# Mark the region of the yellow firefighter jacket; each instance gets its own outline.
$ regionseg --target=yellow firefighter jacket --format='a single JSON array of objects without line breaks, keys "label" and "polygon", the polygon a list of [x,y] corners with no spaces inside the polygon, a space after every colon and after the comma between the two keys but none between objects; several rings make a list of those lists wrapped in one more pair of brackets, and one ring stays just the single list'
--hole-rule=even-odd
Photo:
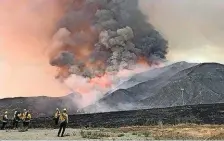
[{"label": "yellow firefighter jacket", "polygon": [[22,119],[23,121],[30,122],[31,118],[31,114],[27,112],[26,112],[22,114]]},{"label": "yellow firefighter jacket", "polygon": [[64,122],[68,123],[68,114],[66,113],[62,113],[60,116],[60,121],[63,122]]}]

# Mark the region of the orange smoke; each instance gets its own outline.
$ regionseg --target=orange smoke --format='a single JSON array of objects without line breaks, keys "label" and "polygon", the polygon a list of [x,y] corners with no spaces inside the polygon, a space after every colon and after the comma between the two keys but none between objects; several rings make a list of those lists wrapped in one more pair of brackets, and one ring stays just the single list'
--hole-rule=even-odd
[{"label": "orange smoke", "polygon": [[139,57],[137,61],[137,64],[139,64],[143,66],[147,66],[146,67],[148,66],[149,68],[149,64],[146,58],[144,57]]},{"label": "orange smoke", "polygon": [[[86,83],[81,85],[79,85],[77,86],[76,84],[72,86],[72,87],[74,91],[79,93],[82,94],[86,95],[87,94],[91,94],[91,93],[93,94],[95,90],[98,90],[100,92],[105,92],[112,87],[112,82],[111,78],[108,77],[110,76],[105,75],[101,77],[96,77],[91,79],[87,79]],[[82,79],[84,79],[83,77]]]},{"label": "orange smoke", "polygon": [[6,97],[25,96],[37,96],[41,95],[54,96],[60,96],[68,93],[68,89],[62,85],[54,79],[56,69],[48,65],[48,58],[44,54],[45,48],[47,45],[53,31],[56,21],[61,17],[62,11],[60,3],[55,1],[35,0],[2,0],[0,3],[0,60],[0,98]]},{"label": "orange smoke", "polygon": [[89,83],[92,85],[96,85],[102,88],[111,88],[112,84],[111,77],[110,79],[109,75],[106,74],[100,77],[97,77],[90,79]]},{"label": "orange smoke", "polygon": [[75,48],[77,49],[73,51],[75,55],[75,58],[79,60],[84,60],[88,58],[89,58],[90,55],[93,49],[92,46],[93,45],[87,44],[80,46],[77,48]]}]

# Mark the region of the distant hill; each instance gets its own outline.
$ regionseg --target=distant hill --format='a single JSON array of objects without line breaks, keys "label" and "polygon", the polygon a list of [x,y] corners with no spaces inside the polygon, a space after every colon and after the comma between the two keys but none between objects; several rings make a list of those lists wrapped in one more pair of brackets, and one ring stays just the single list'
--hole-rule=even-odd
[{"label": "distant hill", "polygon": [[[220,103],[224,102],[224,65],[216,63],[191,64],[184,62],[178,62],[180,63],[173,64],[167,67],[147,72],[135,76],[125,83],[127,84],[119,87],[123,88],[108,94],[94,104],[87,107],[82,110],[90,113],[93,112],[106,112],[110,111],[133,110],[140,109],[157,108],[161,108],[165,107],[187,105]],[[154,75],[154,73],[158,72],[160,73],[158,75]],[[183,99],[181,89],[183,89]],[[125,85],[129,87],[125,88]],[[152,72],[153,76],[150,74]]]},{"label": "distant hill", "polygon": [[9,117],[12,117],[15,110],[21,111],[24,109],[28,109],[32,112],[32,116],[35,117],[39,117],[52,116],[56,109],[57,108],[61,108],[59,109],[66,108],[72,113],[75,113],[77,110],[77,106],[75,105],[74,98],[78,96],[79,95],[73,94],[71,94],[64,97],[55,97],[57,98],[41,96],[39,97],[24,97],[10,98],[0,99],[0,115],[2,115],[6,109],[9,113]]}]

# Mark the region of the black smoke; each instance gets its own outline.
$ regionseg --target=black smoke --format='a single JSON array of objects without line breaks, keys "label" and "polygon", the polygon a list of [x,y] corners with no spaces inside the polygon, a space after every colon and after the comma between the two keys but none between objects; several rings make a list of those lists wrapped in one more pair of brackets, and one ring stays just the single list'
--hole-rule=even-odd
[{"label": "black smoke", "polygon": [[[59,22],[57,28],[55,35],[63,38],[57,38],[57,42],[61,42],[57,46],[57,53],[50,60],[51,65],[60,67],[64,66],[68,66],[69,73],[89,77],[94,77],[109,72],[116,72],[123,69],[130,69],[137,64],[139,58],[144,58],[148,63],[150,65],[160,60],[165,58],[167,51],[167,41],[156,31],[152,25],[148,23],[148,19],[143,15],[138,6],[138,0],[70,0],[65,14]],[[64,30],[64,32],[60,31]]]}]

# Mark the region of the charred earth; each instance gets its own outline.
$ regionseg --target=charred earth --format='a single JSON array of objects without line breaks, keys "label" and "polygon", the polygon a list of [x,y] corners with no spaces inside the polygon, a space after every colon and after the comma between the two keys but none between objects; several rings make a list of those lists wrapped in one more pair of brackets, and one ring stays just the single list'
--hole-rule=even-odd
[{"label": "charred earth", "polygon": [[[137,110],[125,111],[111,112],[101,113],[83,114],[69,115],[69,122],[68,127],[73,128],[81,128],[86,127],[86,128],[90,127],[95,128],[113,128],[131,126],[139,126],[158,125],[162,126],[168,124],[174,125],[177,124],[193,123],[196,124],[224,124],[224,103],[220,104],[209,104],[199,105],[185,106],[173,107],[153,109],[147,109]],[[44,118],[39,118],[33,119],[31,126],[33,128],[52,128],[54,124],[52,118],[46,117],[42,117]]]}]

